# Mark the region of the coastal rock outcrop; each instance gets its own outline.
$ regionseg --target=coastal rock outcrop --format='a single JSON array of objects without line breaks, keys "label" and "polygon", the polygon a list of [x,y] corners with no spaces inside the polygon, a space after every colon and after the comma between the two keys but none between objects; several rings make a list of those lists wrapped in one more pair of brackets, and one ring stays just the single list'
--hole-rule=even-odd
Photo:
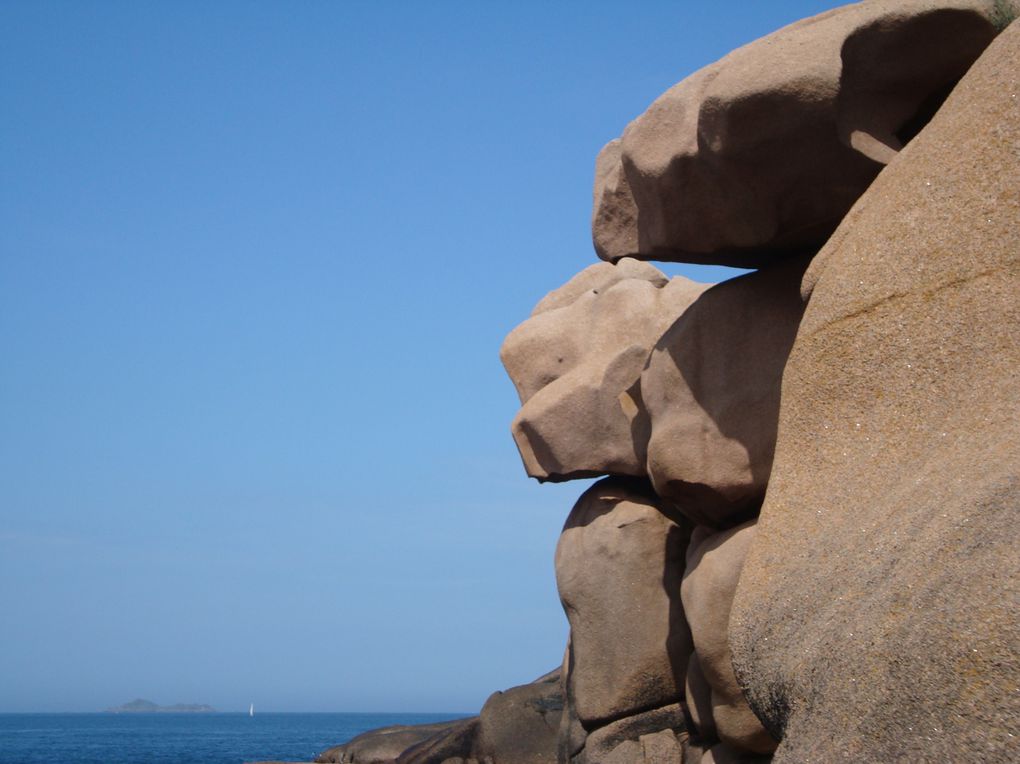
[{"label": "coastal rock outcrop", "polygon": [[659,510],[648,482],[610,477],[595,484],[582,495],[568,517],[556,551],[557,586],[571,629],[569,667],[565,686],[574,712],[586,730],[644,711],[677,703],[683,696],[683,677],[692,647],[679,596],[690,526],[670,520]]},{"label": "coastal rock outcrop", "polygon": [[651,348],[665,330],[706,287],[681,277],[669,279],[651,265],[625,259],[616,265],[601,263],[586,269],[541,301],[530,318],[508,335],[500,356],[518,391],[523,406],[511,428],[528,475],[543,480],[557,481],[608,474],[643,476],[647,431],[635,402],[626,400],[627,392],[639,378]]},{"label": "coastal rock outcrop", "polygon": [[755,534],[756,522],[752,521],[732,529],[716,533],[703,526],[694,530],[687,552],[686,568],[681,588],[682,600],[696,650],[691,662],[697,664],[694,680],[688,683],[687,703],[698,726],[700,740],[720,740],[738,753],[769,754],[776,748],[776,741],[763,727],[746,702],[733,670],[727,633],[732,602],[748,549]]},{"label": "coastal rock outcrop", "polygon": [[556,671],[535,682],[493,694],[484,704],[479,717],[478,734],[472,750],[472,757],[482,761],[503,761],[524,764],[554,764],[557,759],[557,737],[563,705],[562,685],[560,672]]},{"label": "coastal rock outcrop", "polygon": [[527,764],[556,764],[557,735],[563,704],[560,669],[557,669],[530,683],[491,694],[478,716],[427,725],[399,725],[371,731],[358,736],[346,743],[329,749],[318,756],[316,762],[340,764],[478,764],[482,762],[501,762]]},{"label": "coastal rock outcrop", "polygon": [[479,715],[422,742],[404,752],[396,760],[397,764],[467,764],[475,762],[519,762],[523,764],[554,764],[557,760],[557,736],[563,705],[560,671],[556,670],[533,682],[492,694],[485,703]]},{"label": "coastal rock outcrop", "polygon": [[702,293],[655,345],[640,379],[640,396],[651,431],[647,451],[647,472],[659,497],[700,524],[722,528],[742,522],[756,514],[764,495],[772,463],[783,369],[805,306],[800,294],[800,281],[808,260],[796,258],[717,285]]},{"label": "coastal rock outcrop", "polygon": [[680,760],[688,738],[682,704],[676,703],[625,717],[595,729],[586,739],[584,749],[571,760],[571,764],[671,764]]},{"label": "coastal rock outcrop", "polygon": [[971,0],[872,0],[842,7],[793,24],[733,52],[672,87],[626,128],[622,138],[607,145],[597,163],[592,235],[599,257],[612,261],[624,257],[760,267],[786,252],[817,248],[900,147],[918,130],[997,32],[993,20],[996,3]]},{"label": "coastal rock outcrop", "polygon": [[428,737],[404,751],[398,758],[394,760],[396,764],[468,764],[476,764],[477,760],[472,757],[473,747],[479,731],[479,716],[464,719],[460,722],[437,734]]},{"label": "coastal rock outcrop", "polygon": [[[380,730],[344,745],[341,761],[416,764],[729,764],[820,762],[1020,760],[1020,535],[1016,515],[1020,492],[1020,26],[1020,3],[1003,0],[868,0],[799,22],[734,52],[670,89],[601,153],[596,163],[594,239],[602,259],[545,297],[506,341],[500,354],[523,404],[511,427],[527,473],[543,482],[610,475],[586,490],[569,513],[556,549],[555,578],[571,632],[561,670],[489,698],[480,715],[429,729]],[[665,274],[633,257],[755,266],[758,271],[711,287]]]},{"label": "coastal rock outcrop", "polygon": [[393,725],[369,731],[353,738],[345,744],[333,747],[320,754],[314,761],[323,764],[391,764],[405,751],[418,743],[449,731],[463,724],[462,720],[419,725]]},{"label": "coastal rock outcrop", "polygon": [[755,712],[781,741],[774,761],[1004,761],[1020,759],[1020,626],[1020,539],[1016,511],[1020,501],[1020,166],[1020,25],[1016,21],[991,44],[924,130],[888,165],[816,258],[804,282],[811,298],[786,368],[774,467],[757,532],[738,585],[729,630],[737,676]]}]

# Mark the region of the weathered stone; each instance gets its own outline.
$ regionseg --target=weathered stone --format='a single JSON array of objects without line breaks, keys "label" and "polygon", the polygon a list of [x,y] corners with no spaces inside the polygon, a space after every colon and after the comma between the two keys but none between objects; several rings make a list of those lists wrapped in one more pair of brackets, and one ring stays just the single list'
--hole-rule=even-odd
[{"label": "weathered stone", "polygon": [[675,764],[681,760],[682,754],[682,739],[677,736],[674,731],[668,729],[644,735],[639,738],[643,751],[643,761],[647,764]]},{"label": "weathered stone", "polygon": [[638,211],[628,183],[622,160],[622,139],[614,139],[604,146],[596,158],[592,227],[594,244],[601,258],[613,261],[617,254],[626,253],[638,254],[642,252],[638,234]]},{"label": "weathered stone", "polygon": [[625,258],[615,263],[600,262],[588,266],[573,277],[564,285],[550,292],[536,305],[531,314],[533,316],[555,309],[569,306],[586,293],[604,291],[618,282],[630,279],[646,281],[661,289],[670,280],[654,266],[648,263],[630,258]]},{"label": "weathered stone", "polygon": [[456,761],[469,762],[479,728],[479,717],[472,717],[460,721],[455,725],[408,748],[396,760],[396,764],[442,764]]},{"label": "weathered stone", "polygon": [[668,280],[654,267],[630,259],[616,265],[600,264],[587,269],[541,301],[533,316],[509,334],[501,351],[501,358],[521,398],[522,408],[512,424],[512,432],[528,474],[541,480],[557,481],[606,474],[644,476],[646,434],[635,403],[626,394],[639,377],[653,344],[706,286],[680,277]]},{"label": "weathered stone", "polygon": [[688,708],[702,716],[712,715],[700,732],[704,738],[712,727],[720,740],[738,751],[767,754],[775,750],[776,742],[763,727],[746,702],[733,671],[727,633],[731,606],[746,555],[755,534],[756,525],[754,521],[717,534],[704,527],[695,528],[687,553],[687,564],[681,589],[683,603],[695,647],[695,654],[701,674],[709,688],[709,698],[687,696]]},{"label": "weathered stone", "polygon": [[571,693],[567,691],[567,682],[571,672],[572,641],[568,635],[568,642],[562,666],[561,681],[561,689],[563,694],[564,706],[560,721],[560,726],[557,738],[557,757],[559,762],[569,762],[574,760],[585,746],[587,732],[577,715],[573,697]]},{"label": "weathered stone", "polygon": [[611,478],[598,482],[581,496],[568,518],[556,552],[556,574],[560,596],[571,627],[571,658],[566,688],[578,718],[589,731],[610,721],[677,702],[682,698],[685,671],[692,647],[680,600],[680,585],[689,530],[661,513],[646,481]]},{"label": "weathered stone", "polygon": [[1020,25],[1014,23],[989,46],[924,130],[894,159],[852,210],[804,278],[812,296],[786,368],[775,463],[759,525],[739,582],[729,624],[734,668],[757,715],[782,739],[774,761],[1015,761],[1020,759],[1020,564],[1017,507],[1020,502],[1020,383]]},{"label": "weathered stone", "polygon": [[583,756],[574,758],[575,763],[592,764],[611,764],[616,761],[625,762],[624,756],[635,755],[630,761],[668,761],[672,764],[679,758],[662,759],[667,755],[680,747],[687,737],[684,713],[680,704],[673,704],[648,711],[611,722],[591,732],[584,746]]},{"label": "weathered stone", "polygon": [[444,733],[461,724],[462,720],[420,725],[394,725],[369,731],[353,738],[347,743],[328,749],[315,758],[315,762],[338,764],[391,764],[403,752],[414,745],[428,739]]},{"label": "weathered stone", "polygon": [[[621,743],[611,751],[606,753],[597,759],[598,764],[637,764],[643,761],[643,753],[641,743],[635,740],[628,740]],[[586,757],[585,764],[590,764],[590,760]]]},{"label": "weathered stone", "polygon": [[683,755],[682,744],[673,731],[668,729],[641,736],[638,740],[628,740],[621,743],[611,751],[597,758],[586,758],[586,764],[677,764]]},{"label": "weathered stone", "polygon": [[705,677],[696,651],[691,655],[685,679],[685,697],[688,711],[693,727],[690,731],[691,738],[700,743],[711,743],[718,740],[712,709],[712,689]]},{"label": "weathered stone", "polygon": [[479,716],[429,725],[395,726],[370,731],[321,754],[315,761],[354,764],[474,764],[484,761],[490,764],[553,764],[557,761],[556,740],[563,704],[562,671],[558,668],[531,683],[495,693],[488,699]]},{"label": "weathered stone", "polygon": [[495,764],[557,764],[557,736],[563,704],[560,676],[558,671],[535,682],[491,695],[480,712],[478,734],[473,747],[473,755],[481,761],[491,760]]},{"label": "weathered stone", "polygon": [[597,161],[592,233],[599,256],[612,261],[624,256],[759,267],[785,252],[818,248],[883,166],[932,114],[940,101],[994,36],[994,2],[975,0],[873,0],[839,8],[798,22],[739,49],[672,87],[626,128],[621,141],[608,144]]},{"label": "weathered stone", "polygon": [[753,516],[762,502],[772,464],[783,369],[803,311],[800,282],[807,260],[798,257],[717,285],[704,292],[658,341],[640,378],[640,401],[650,421],[650,438],[647,448],[647,471],[659,496],[699,523],[724,528]]}]

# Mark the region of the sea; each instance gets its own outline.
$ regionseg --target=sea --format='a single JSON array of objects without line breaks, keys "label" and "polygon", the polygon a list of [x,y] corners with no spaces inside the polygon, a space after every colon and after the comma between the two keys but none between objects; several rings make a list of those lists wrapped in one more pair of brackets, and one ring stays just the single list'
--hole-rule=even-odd
[{"label": "sea", "polygon": [[422,724],[463,717],[463,714],[385,713],[257,713],[251,717],[246,713],[134,713],[0,714],[0,764],[239,764],[257,761],[290,761],[309,762],[325,749],[344,742],[365,731],[394,724]]}]

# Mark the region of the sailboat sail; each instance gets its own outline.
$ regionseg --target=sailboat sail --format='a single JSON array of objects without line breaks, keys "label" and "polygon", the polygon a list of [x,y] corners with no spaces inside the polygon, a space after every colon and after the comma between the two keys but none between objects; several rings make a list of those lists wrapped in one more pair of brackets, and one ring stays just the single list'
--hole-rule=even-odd
[{"label": "sailboat sail", "polygon": [[252,717],[254,716],[254,707],[253,703],[251,703],[249,709],[249,716]]}]

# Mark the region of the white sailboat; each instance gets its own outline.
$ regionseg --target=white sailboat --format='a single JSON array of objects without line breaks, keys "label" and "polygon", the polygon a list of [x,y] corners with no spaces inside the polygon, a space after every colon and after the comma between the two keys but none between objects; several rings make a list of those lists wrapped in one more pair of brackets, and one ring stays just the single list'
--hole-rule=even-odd
[{"label": "white sailboat", "polygon": [[254,705],[255,704],[251,703],[249,709],[249,717],[253,717],[254,715]]}]

